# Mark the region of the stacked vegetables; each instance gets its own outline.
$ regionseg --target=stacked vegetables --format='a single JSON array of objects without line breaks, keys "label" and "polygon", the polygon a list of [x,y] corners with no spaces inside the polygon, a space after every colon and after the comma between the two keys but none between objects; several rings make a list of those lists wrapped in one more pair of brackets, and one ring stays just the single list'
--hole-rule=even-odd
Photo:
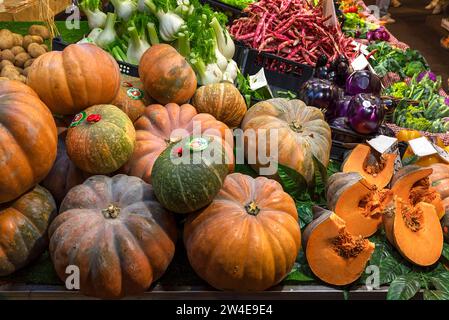
[{"label": "stacked vegetables", "polygon": [[367,38],[370,40],[368,37],[371,32],[379,27],[377,24],[370,22],[365,19],[365,15],[362,13],[363,9],[360,5],[357,4],[357,1],[351,0],[347,1],[343,0],[337,2],[337,14],[341,23],[342,31],[347,35],[351,37],[364,39]]},{"label": "stacked vegetables", "polygon": [[223,80],[233,82],[237,76],[238,68],[236,64],[232,59],[235,51],[234,43],[225,27],[226,18],[224,14],[215,12],[207,5],[201,5],[198,0],[145,0],[138,3],[134,0],[116,0],[112,1],[116,12],[105,14],[99,10],[100,0],[84,0],[80,5],[81,9],[86,13],[92,30],[88,37],[80,42],[93,42],[111,53],[117,60],[137,65],[147,49],[159,43],[167,43],[173,46],[188,60],[195,70],[200,84],[218,83]]},{"label": "stacked vegetables", "polygon": [[244,11],[248,15],[234,21],[230,29],[231,34],[238,40],[260,51],[272,53],[293,61],[310,65],[315,65],[320,55],[325,55],[331,61],[335,60],[339,55],[343,55],[351,60],[356,55],[353,50],[352,39],[347,37],[337,28],[329,28],[324,23],[329,19],[324,17],[321,6],[314,6],[305,1],[299,0],[284,0],[280,1],[270,0],[262,0],[247,7]]}]

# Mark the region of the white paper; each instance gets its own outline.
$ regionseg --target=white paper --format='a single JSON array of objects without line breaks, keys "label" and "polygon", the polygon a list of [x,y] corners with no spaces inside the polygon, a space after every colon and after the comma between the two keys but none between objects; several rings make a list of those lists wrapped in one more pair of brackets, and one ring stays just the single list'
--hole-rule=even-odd
[{"label": "white paper", "polygon": [[361,43],[354,40],[350,43],[354,46],[354,51],[359,52],[359,51],[366,56],[370,53],[368,50],[368,46],[365,45]]},{"label": "white paper", "polygon": [[365,55],[362,54],[352,61],[351,65],[355,72],[356,71],[367,69],[365,68],[370,65],[369,64],[369,63],[365,56]]},{"label": "white paper", "polygon": [[249,77],[250,80],[249,83],[251,90],[257,90],[263,87],[268,86],[268,83],[265,76],[264,70],[262,67],[256,74]]},{"label": "white paper", "polygon": [[431,142],[425,137],[419,137],[421,138],[414,139],[409,141],[409,144],[414,154],[419,157],[422,157],[438,153],[437,151]]},{"label": "white paper", "polygon": [[385,135],[380,135],[366,142],[374,149],[378,152],[382,154],[387,152],[393,149],[393,145],[397,142],[397,139],[393,137],[383,136]]}]

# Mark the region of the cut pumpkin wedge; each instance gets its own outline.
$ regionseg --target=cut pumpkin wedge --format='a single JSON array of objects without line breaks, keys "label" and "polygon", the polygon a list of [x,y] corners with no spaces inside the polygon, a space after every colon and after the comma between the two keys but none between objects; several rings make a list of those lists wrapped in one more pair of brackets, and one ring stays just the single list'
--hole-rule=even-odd
[{"label": "cut pumpkin wedge", "polygon": [[337,173],[331,176],[328,181],[326,194],[329,208],[345,221],[347,230],[352,234],[368,237],[374,234],[382,223],[382,213],[385,205],[391,202],[392,196],[392,192],[387,189],[380,190],[375,186],[367,182],[359,173],[353,172],[349,173]]},{"label": "cut pumpkin wedge", "polygon": [[357,280],[365,269],[366,265],[375,249],[375,245],[368,240],[360,236],[353,236],[347,231],[345,223],[341,218],[332,212],[318,207],[314,207],[315,219],[306,228],[303,235],[304,247],[308,263],[312,271],[318,278],[327,283],[334,285],[347,285]]},{"label": "cut pumpkin wedge", "polygon": [[399,198],[395,197],[392,205],[386,212],[383,217],[386,234],[388,239],[406,259],[415,264],[421,266],[429,266],[437,262],[441,255],[443,247],[443,232],[438,218],[435,211],[435,207],[432,204],[421,202],[413,206],[403,201]]},{"label": "cut pumpkin wedge", "polygon": [[342,172],[357,172],[369,183],[376,186],[377,188],[382,189],[388,185],[394,174],[394,165],[397,154],[384,154],[377,159],[374,155],[370,146],[363,144],[358,144],[351,152],[345,160],[342,166]]},{"label": "cut pumpkin wedge", "polygon": [[445,215],[445,208],[440,195],[435,188],[431,186],[429,176],[433,173],[432,168],[425,168],[415,165],[410,165],[404,167],[397,172],[394,176],[391,183],[391,189],[393,193],[407,203],[414,205],[420,202],[424,202],[429,203],[435,206],[435,210],[438,217],[440,219]]}]

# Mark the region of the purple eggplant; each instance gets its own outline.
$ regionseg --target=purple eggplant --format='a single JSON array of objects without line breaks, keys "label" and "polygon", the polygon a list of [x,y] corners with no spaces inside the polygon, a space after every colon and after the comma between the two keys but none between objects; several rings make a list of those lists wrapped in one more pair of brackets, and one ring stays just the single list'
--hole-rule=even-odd
[{"label": "purple eggplant", "polygon": [[351,95],[356,95],[360,93],[367,93],[376,95],[380,94],[382,88],[381,81],[379,77],[373,73],[367,70],[354,71],[347,79],[346,82],[346,94]]},{"label": "purple eggplant", "polygon": [[380,97],[368,94],[358,94],[351,99],[348,108],[348,122],[351,128],[356,132],[360,134],[372,134],[377,132],[384,119],[385,113],[385,109],[381,100]]},{"label": "purple eggplant", "polygon": [[340,95],[340,89],[331,82],[327,80],[322,79],[312,78],[303,84],[299,92],[299,98],[303,101],[309,106],[313,106],[319,108],[327,109]]},{"label": "purple eggplant", "polygon": [[351,129],[348,124],[348,118],[346,117],[339,117],[334,119],[329,122],[329,125],[336,128],[348,130],[352,130]]},{"label": "purple eggplant", "polygon": [[344,96],[336,101],[335,103],[334,112],[336,118],[343,117],[347,117],[348,110],[349,104],[352,98],[352,96]]}]

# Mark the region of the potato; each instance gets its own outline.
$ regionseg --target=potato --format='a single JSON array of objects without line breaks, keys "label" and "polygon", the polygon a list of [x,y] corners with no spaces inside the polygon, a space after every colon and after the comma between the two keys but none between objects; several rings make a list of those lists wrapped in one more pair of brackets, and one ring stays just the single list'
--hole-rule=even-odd
[{"label": "potato", "polygon": [[23,67],[26,68],[30,67],[33,63],[35,60],[36,59],[30,59],[26,61]]},{"label": "potato", "polygon": [[23,67],[26,62],[27,61],[31,59],[31,57],[28,53],[24,52],[19,54],[15,57],[15,66],[22,67]]},{"label": "potato", "polygon": [[6,29],[2,29],[1,31],[0,29],[0,49],[2,50],[7,49],[11,49],[14,45],[14,40],[12,32]]},{"label": "potato", "polygon": [[13,33],[14,45],[15,46],[22,46],[23,44],[23,36],[19,34],[15,33]]},{"label": "potato", "polygon": [[0,81],[11,80],[5,77],[0,77]]},{"label": "potato", "polygon": [[18,46],[14,46],[11,50],[12,52],[15,56],[19,54],[20,53],[24,52],[26,51],[22,48],[24,47]]},{"label": "potato", "polygon": [[12,80],[16,80],[16,79],[20,74],[15,68],[14,66],[7,66],[3,68],[0,74],[1,77],[5,77],[10,79]]},{"label": "potato", "polygon": [[50,33],[47,27],[42,25],[33,25],[29,28],[28,32],[30,35],[34,35],[39,36],[45,40],[46,40],[50,38]]},{"label": "potato", "polygon": [[5,66],[10,65],[10,66],[14,66],[14,65],[11,61],[7,60],[4,60],[0,62],[0,70],[2,70]]},{"label": "potato", "polygon": [[15,68],[21,75],[23,72],[23,68],[19,67],[15,67]]},{"label": "potato", "polygon": [[28,47],[28,53],[32,56],[30,57],[36,58],[46,53],[45,49],[40,46],[42,45],[35,43],[31,43]]},{"label": "potato", "polygon": [[27,67],[23,69],[22,74],[23,75],[27,77],[30,69],[30,67]]},{"label": "potato", "polygon": [[13,54],[11,50],[7,49],[5,50],[3,50],[0,54],[0,60],[7,60],[12,62],[13,64],[15,61],[15,55]]},{"label": "potato", "polygon": [[47,53],[49,50],[49,49],[47,45],[46,44],[42,44],[40,45]]},{"label": "potato", "polygon": [[39,36],[26,35],[23,40],[23,45],[22,45],[25,50],[28,50],[28,46],[32,43],[44,44],[43,43],[43,38]]},{"label": "potato", "polygon": [[20,81],[25,84],[27,83],[27,77],[23,75],[19,75],[18,79],[19,77],[18,81]]}]

